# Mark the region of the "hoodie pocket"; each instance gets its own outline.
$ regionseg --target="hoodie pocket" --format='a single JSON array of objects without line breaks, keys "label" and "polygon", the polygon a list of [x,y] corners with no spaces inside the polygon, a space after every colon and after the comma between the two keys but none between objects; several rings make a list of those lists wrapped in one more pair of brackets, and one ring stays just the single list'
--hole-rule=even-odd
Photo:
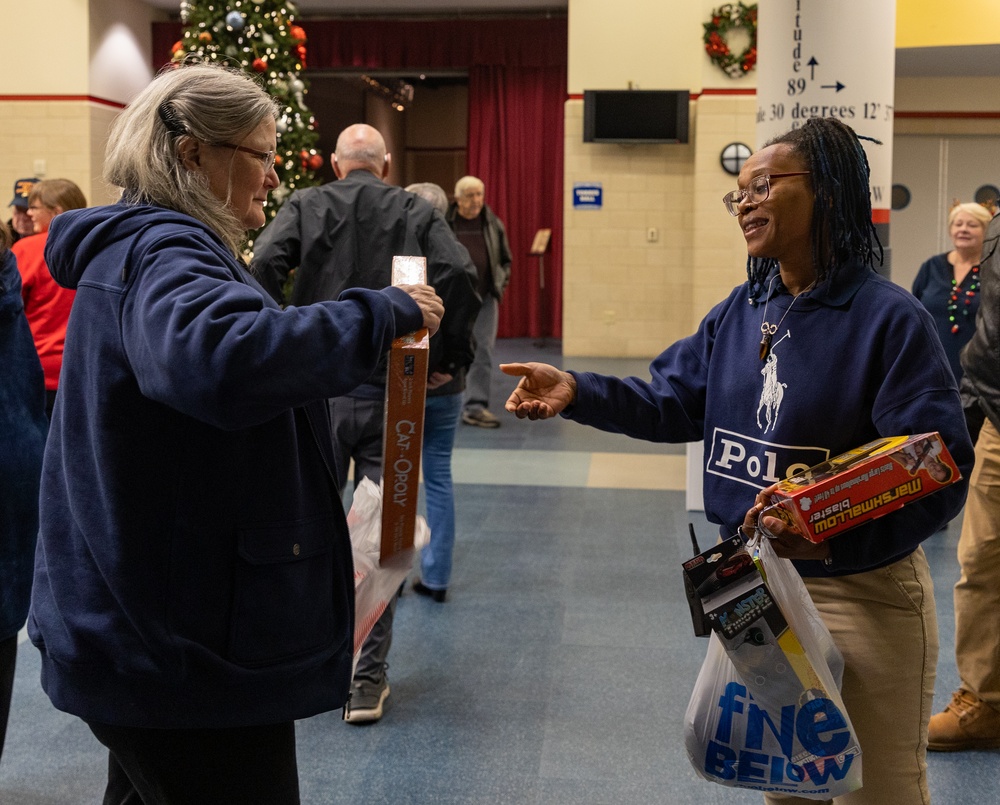
[{"label": "hoodie pocket", "polygon": [[334,613],[333,522],[325,517],[296,522],[242,528],[238,533],[238,555],[234,580],[230,654],[232,660],[245,665],[266,665],[327,647],[347,631],[347,613]]}]

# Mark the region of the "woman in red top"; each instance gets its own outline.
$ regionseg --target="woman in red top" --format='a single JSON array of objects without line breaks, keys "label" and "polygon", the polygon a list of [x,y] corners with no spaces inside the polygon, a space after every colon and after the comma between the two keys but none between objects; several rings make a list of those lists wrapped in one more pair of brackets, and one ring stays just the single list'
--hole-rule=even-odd
[{"label": "woman in red top", "polygon": [[62,360],[66,329],[75,291],[61,287],[52,278],[44,259],[44,252],[49,224],[53,217],[67,210],[87,207],[87,203],[83,193],[75,183],[64,178],[40,181],[34,186],[28,200],[28,215],[32,219],[35,234],[20,238],[12,247],[22,279],[22,296],[24,308],[44,373],[46,393],[46,412],[51,418]]}]

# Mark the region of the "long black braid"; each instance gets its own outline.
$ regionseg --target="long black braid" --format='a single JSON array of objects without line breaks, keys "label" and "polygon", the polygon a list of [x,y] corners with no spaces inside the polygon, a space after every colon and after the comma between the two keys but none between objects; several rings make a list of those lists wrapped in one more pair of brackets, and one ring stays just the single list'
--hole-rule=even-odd
[{"label": "long black braid", "polygon": [[[847,125],[835,118],[814,118],[806,121],[803,125],[769,141],[766,146],[785,143],[806,162],[815,195],[811,228],[812,247],[818,282],[834,278],[842,264],[852,261],[860,261],[874,268],[875,259],[882,263],[883,249],[873,223],[869,181],[870,167],[858,135]],[[750,299],[756,299],[764,289],[764,281],[778,264],[774,258],[748,258],[747,267]]]}]

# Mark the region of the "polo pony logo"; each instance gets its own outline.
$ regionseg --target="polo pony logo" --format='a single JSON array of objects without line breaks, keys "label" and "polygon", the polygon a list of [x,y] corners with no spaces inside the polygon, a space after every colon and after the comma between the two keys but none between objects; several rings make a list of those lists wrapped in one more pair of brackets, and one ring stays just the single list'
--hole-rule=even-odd
[{"label": "polo pony logo", "polygon": [[[786,338],[790,338],[790,331],[786,331],[785,335],[772,345],[761,372],[764,378],[762,391],[756,414],[758,427],[762,428],[763,434],[774,429],[787,384],[781,383],[777,378],[778,358],[775,348]],[[763,409],[765,417],[765,425],[761,421],[761,413]]]}]

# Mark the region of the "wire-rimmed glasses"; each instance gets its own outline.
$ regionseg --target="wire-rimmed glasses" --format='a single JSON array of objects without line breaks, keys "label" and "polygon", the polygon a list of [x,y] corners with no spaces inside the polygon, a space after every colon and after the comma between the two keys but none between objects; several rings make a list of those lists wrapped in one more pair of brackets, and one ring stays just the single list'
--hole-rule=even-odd
[{"label": "wire-rimmed glasses", "polygon": [[272,150],[266,151],[261,151],[244,146],[225,142],[214,142],[210,144],[217,147],[222,147],[250,154],[261,160],[266,174],[272,168],[275,163],[276,152]]}]

